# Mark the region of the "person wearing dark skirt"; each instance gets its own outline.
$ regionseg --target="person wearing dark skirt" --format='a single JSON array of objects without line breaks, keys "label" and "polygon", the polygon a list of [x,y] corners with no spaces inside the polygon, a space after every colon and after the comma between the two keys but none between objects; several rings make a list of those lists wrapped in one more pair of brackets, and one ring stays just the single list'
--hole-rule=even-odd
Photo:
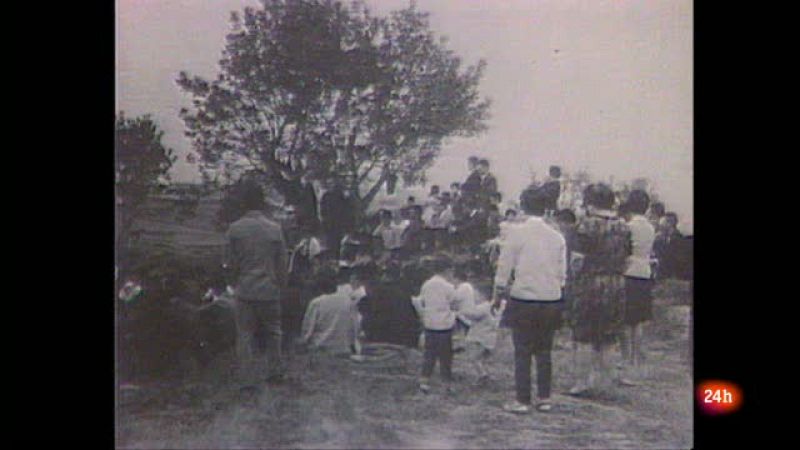
[{"label": "person wearing dark skirt", "polygon": [[[630,231],[630,249],[631,253],[627,260],[627,267],[624,274],[625,286],[625,300],[623,312],[623,322],[627,328],[627,333],[621,341],[621,347],[624,361],[628,368],[641,366],[643,358],[640,333],[642,323],[652,320],[652,292],[653,284],[651,268],[651,262],[655,233],[655,229],[645,216],[650,202],[648,194],[641,190],[634,190],[629,195],[626,208],[630,215],[630,219],[627,224]],[[623,376],[619,381],[624,385],[630,385],[634,384],[629,377]]]},{"label": "person wearing dark skirt", "polygon": [[[494,311],[500,308],[503,298],[508,298],[502,320],[503,325],[511,329],[514,354],[516,400],[503,405],[504,411],[521,414],[529,412],[531,404],[531,357],[536,360],[537,395],[536,410],[543,412],[550,411],[552,407],[550,400],[552,377],[552,365],[551,356],[554,334],[560,326],[563,307],[563,290],[567,277],[566,243],[562,234],[543,220],[547,198],[540,190],[523,191],[520,204],[529,216],[525,222],[509,230],[507,238],[501,249],[494,281],[495,285]],[[510,283],[512,272],[515,279]]]},{"label": "person wearing dark skirt", "polygon": [[591,345],[592,349],[589,370],[577,374],[575,384],[567,393],[571,395],[583,395],[595,389],[598,381],[610,378],[610,371],[605,359],[606,350],[616,343],[623,329],[624,297],[624,274],[630,250],[630,232],[625,224],[613,210],[615,199],[613,191],[607,185],[599,184],[586,187],[583,196],[587,211],[586,216],[578,223],[575,240],[575,251],[583,255],[582,268],[575,275],[572,288],[572,302],[570,314],[573,328],[573,339],[580,345]]}]

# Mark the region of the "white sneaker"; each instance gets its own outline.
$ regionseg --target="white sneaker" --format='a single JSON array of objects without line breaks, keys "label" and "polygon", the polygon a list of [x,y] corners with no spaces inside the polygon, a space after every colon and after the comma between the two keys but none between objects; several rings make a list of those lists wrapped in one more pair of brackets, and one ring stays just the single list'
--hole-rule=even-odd
[{"label": "white sneaker", "polygon": [[504,411],[516,414],[525,414],[529,413],[531,409],[529,405],[523,404],[516,400],[508,402],[503,405],[503,409]]}]

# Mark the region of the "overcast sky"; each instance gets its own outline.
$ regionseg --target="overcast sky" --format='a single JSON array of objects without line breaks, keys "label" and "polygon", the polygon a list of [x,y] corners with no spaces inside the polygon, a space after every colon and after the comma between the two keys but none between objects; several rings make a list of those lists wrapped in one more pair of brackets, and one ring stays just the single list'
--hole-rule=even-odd
[{"label": "overcast sky", "polygon": [[[584,167],[597,176],[625,179],[644,176],[653,180],[669,208],[691,221],[693,172],[692,7],[691,0],[483,0],[417,0],[418,8],[430,12],[433,31],[449,37],[449,46],[469,64],[484,58],[489,64],[480,90],[493,101],[489,131],[481,137],[449,142],[430,174],[432,181],[443,185],[465,178],[467,156],[488,156],[505,195],[515,195],[529,182],[531,170],[543,177],[550,164],[559,164],[568,172]],[[132,115],[151,113],[165,131],[164,142],[182,156],[191,149],[177,111],[191,102],[173,82],[181,69],[200,76],[215,75],[231,11],[259,3],[255,0],[118,0],[117,47],[117,109]],[[382,14],[408,5],[408,0],[366,0],[375,13]],[[193,180],[196,170],[181,159],[174,169],[175,180]]]}]

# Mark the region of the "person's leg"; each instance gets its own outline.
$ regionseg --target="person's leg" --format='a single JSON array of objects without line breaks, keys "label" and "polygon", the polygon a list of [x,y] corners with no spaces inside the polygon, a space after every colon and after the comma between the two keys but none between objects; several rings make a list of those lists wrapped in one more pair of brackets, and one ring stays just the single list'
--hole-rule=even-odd
[{"label": "person's leg", "polygon": [[512,337],[514,349],[515,382],[516,396],[517,402],[527,405],[531,403],[531,359],[532,355],[531,342],[531,333],[529,329],[525,327],[515,326],[512,330]]},{"label": "person's leg", "polygon": [[237,341],[236,345],[239,376],[244,380],[248,382],[252,380],[257,369],[255,368],[256,344],[256,317],[250,302],[237,300],[235,309],[236,314]]},{"label": "person's leg", "polygon": [[540,404],[548,402],[551,393],[552,373],[552,361],[551,357],[555,333],[560,326],[561,322],[561,305],[558,303],[548,304],[536,305],[534,323],[532,346],[536,362],[537,386],[537,400]]},{"label": "person's leg", "polygon": [[424,334],[424,350],[422,372],[422,378],[421,382],[427,384],[427,382],[430,378],[433,372],[436,358],[435,349],[435,338],[432,333],[425,329]]},{"label": "person's leg", "polygon": [[447,384],[453,381],[452,371],[453,351],[452,345],[453,331],[451,330],[446,332],[440,333],[439,346],[440,370],[443,379]]},{"label": "person's leg", "polygon": [[262,322],[264,328],[265,342],[265,355],[268,366],[267,373],[268,380],[275,380],[284,376],[284,370],[282,352],[281,308],[280,302],[276,301],[272,301],[264,303]]},{"label": "person's leg", "polygon": [[537,398],[540,402],[549,400],[551,394],[552,372],[552,368],[551,351],[547,350],[542,350],[535,353],[537,381]]}]

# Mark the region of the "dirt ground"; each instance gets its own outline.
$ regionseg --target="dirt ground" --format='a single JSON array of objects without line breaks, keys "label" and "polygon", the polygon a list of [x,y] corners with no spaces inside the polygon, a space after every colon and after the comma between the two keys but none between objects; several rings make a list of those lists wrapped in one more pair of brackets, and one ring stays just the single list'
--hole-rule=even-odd
[{"label": "dirt ground", "polygon": [[[548,413],[535,412],[521,417],[503,412],[500,405],[513,398],[513,364],[510,337],[503,336],[494,355],[489,383],[477,386],[475,373],[462,353],[456,355],[454,367],[457,382],[455,392],[447,393],[437,384],[429,395],[417,392],[415,380],[422,360],[419,350],[408,350],[404,355],[379,364],[356,363],[343,358],[312,358],[308,355],[296,355],[289,363],[293,382],[279,387],[265,387],[259,391],[241,390],[220,362],[219,371],[191,381],[125,386],[118,395],[117,442],[119,448],[479,448],[691,448],[693,443],[692,388],[688,346],[688,285],[672,281],[658,287],[654,321],[649,325],[644,346],[647,358],[637,387],[608,386],[590,398],[577,399],[563,394],[573,382],[572,349],[568,330],[558,333],[554,354],[554,410]],[[611,352],[612,362],[618,358],[618,351]]]}]

